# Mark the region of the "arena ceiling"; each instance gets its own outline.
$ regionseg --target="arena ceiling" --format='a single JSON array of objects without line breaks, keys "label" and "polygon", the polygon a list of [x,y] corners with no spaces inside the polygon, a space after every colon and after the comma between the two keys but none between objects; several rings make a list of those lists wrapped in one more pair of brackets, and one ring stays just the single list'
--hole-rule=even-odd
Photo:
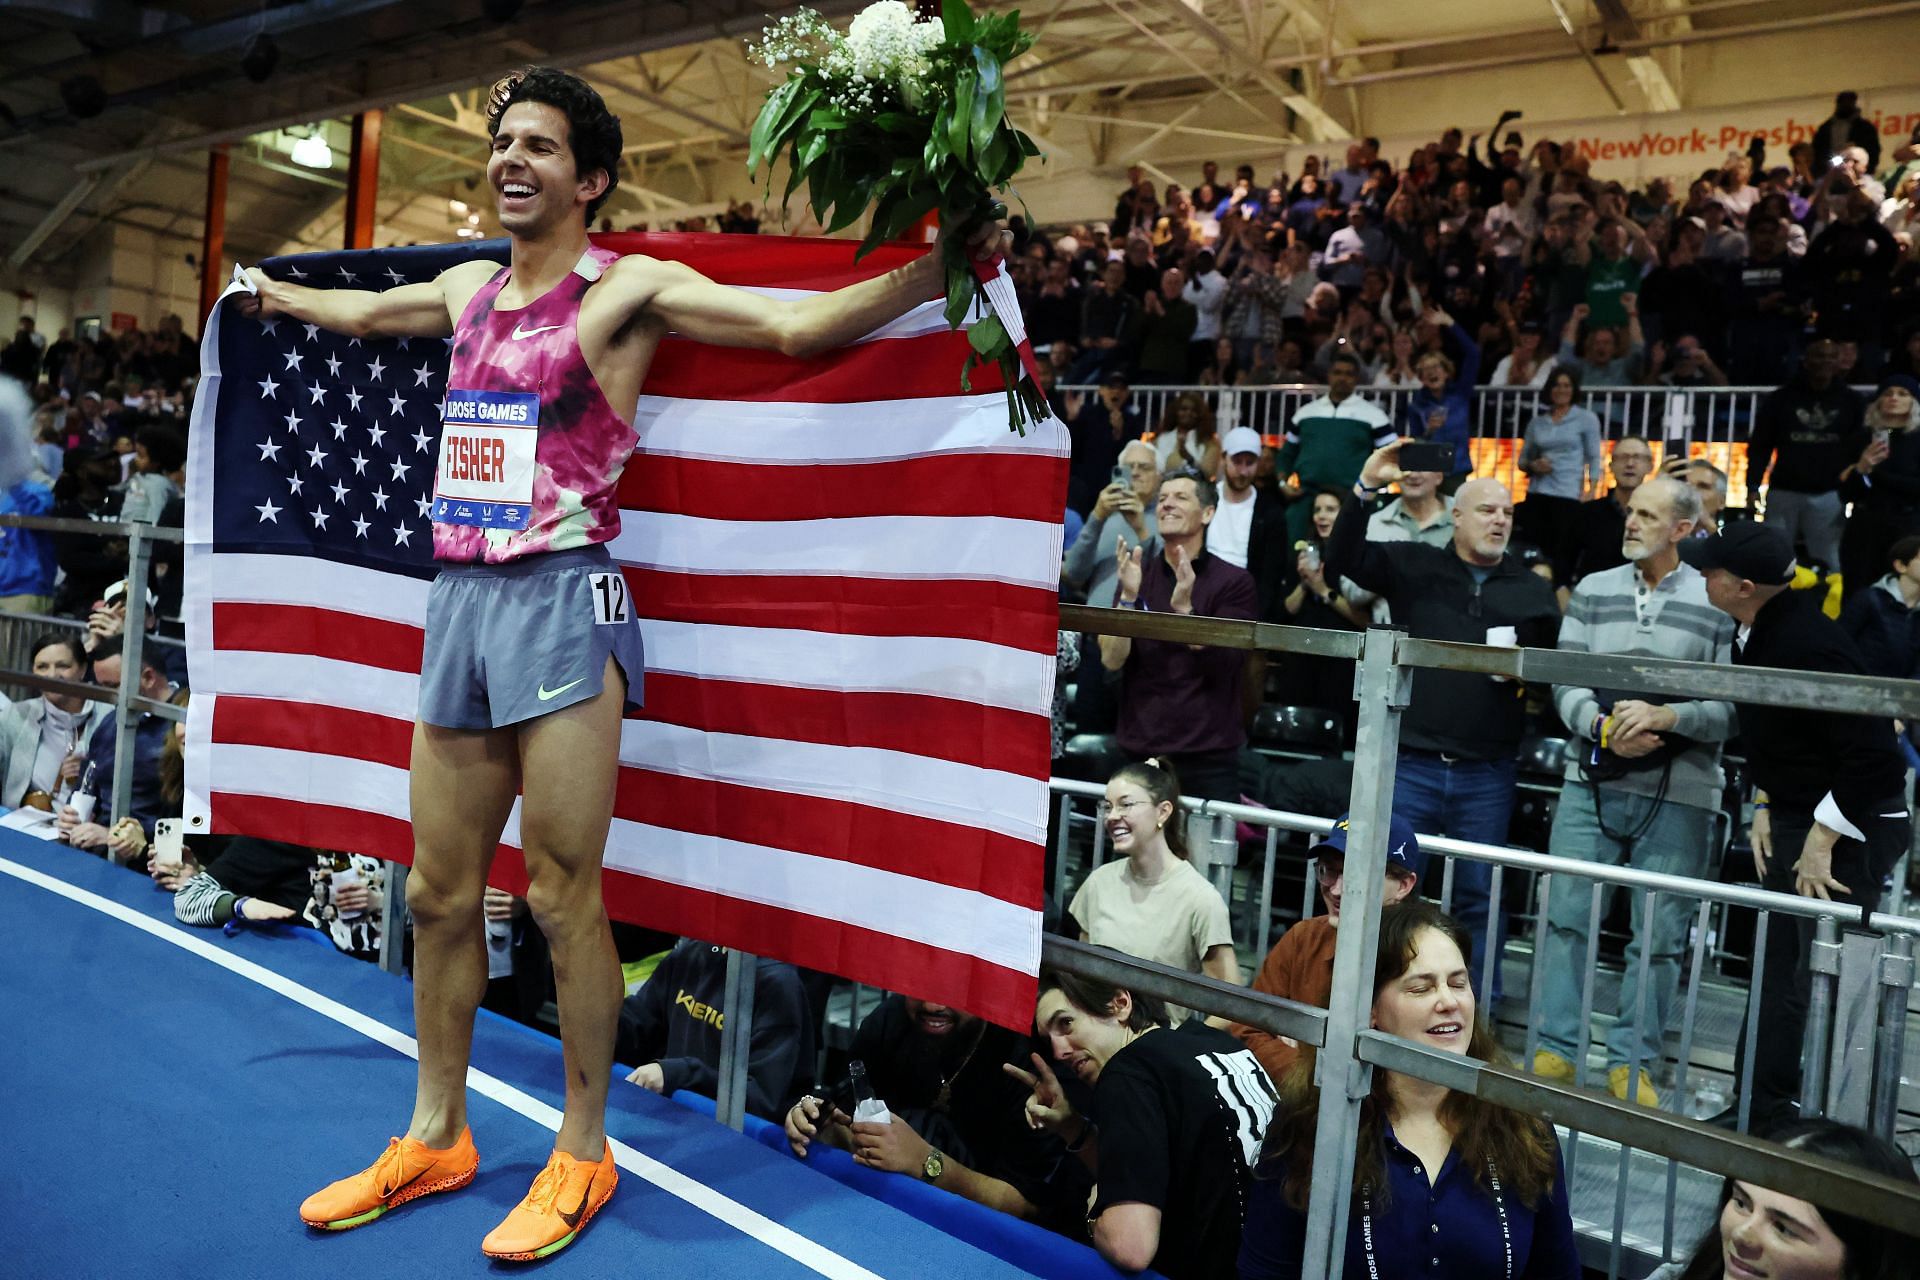
[{"label": "arena ceiling", "polygon": [[[0,0],[0,158],[10,178],[0,192],[0,251],[11,266],[65,267],[92,231],[115,221],[192,243],[199,235],[207,147],[233,144],[227,243],[240,256],[339,243],[348,117],[366,107],[387,107],[379,209],[384,242],[451,238],[455,222],[447,202],[474,188],[484,161],[483,87],[503,71],[534,61],[582,70],[626,121],[627,165],[612,216],[620,224],[687,216],[750,194],[743,163],[747,130],[773,75],[745,59],[742,42],[766,22],[767,0],[288,0]],[[1920,9],[1920,3],[1867,0],[1350,0],[1034,0],[1025,11],[1038,43],[1008,74],[1012,111],[1052,154],[1051,171],[1107,168],[1130,159],[1193,155],[1196,148],[1342,139],[1360,114],[1360,87],[1512,66],[1563,61],[1568,76],[1594,77],[1623,111],[1673,108],[1685,100],[1675,48],[1744,33],[1793,31]],[[331,170],[295,166],[284,149],[320,121],[335,151]],[[856,0],[823,0],[812,7],[839,18],[860,8]]]}]

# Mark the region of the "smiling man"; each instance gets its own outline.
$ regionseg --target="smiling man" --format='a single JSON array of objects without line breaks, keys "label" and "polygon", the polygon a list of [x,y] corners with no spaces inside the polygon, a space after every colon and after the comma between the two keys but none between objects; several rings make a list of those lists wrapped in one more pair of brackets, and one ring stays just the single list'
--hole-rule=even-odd
[{"label": "smiling man", "polygon": [[1010,1065],[1005,1070],[1030,1089],[1025,1109],[1027,1124],[1059,1135],[1098,1181],[1089,1217],[1094,1245],[1105,1259],[1125,1271],[1152,1268],[1171,1280],[1234,1275],[1247,1190],[1278,1097],[1255,1057],[1232,1037],[1196,1018],[1170,1029],[1160,1001],[1073,974],[1042,972],[1035,1024],[1050,1043],[1050,1056],[1094,1090],[1090,1116],[1075,1112],[1047,1058],[1035,1053],[1031,1071]]},{"label": "smiling man", "polygon": [[[589,84],[562,72],[537,67],[499,81],[490,93],[488,183],[511,246],[508,267],[476,259],[429,282],[376,291],[306,289],[253,271],[243,310],[284,315],[349,335],[449,337],[452,347],[433,515],[434,554],[444,567],[430,590],[409,794],[416,846],[407,899],[415,924],[415,1003],[420,1068],[412,1122],[371,1167],[309,1196],[300,1213],[309,1226],[338,1230],[360,1225],[417,1196],[467,1186],[478,1167],[464,1095],[474,1015],[487,983],[481,905],[488,867],[518,792],[531,910],[552,948],[565,1063],[565,1113],[552,1157],[526,1197],[481,1244],[489,1257],[526,1262],[565,1248],[611,1196],[618,1175],[604,1136],[604,1111],[623,984],[601,896],[601,860],[611,820],[622,714],[641,700],[642,649],[635,612],[605,545],[619,533],[617,483],[637,440],[632,413],[661,340],[670,331],[699,342],[809,355],[851,343],[940,293],[941,248],[889,273],[835,292],[782,303],[712,282],[685,265],[591,247],[586,228],[614,189],[622,153],[622,127]],[[996,224],[977,231],[975,249],[1002,232]]]}]

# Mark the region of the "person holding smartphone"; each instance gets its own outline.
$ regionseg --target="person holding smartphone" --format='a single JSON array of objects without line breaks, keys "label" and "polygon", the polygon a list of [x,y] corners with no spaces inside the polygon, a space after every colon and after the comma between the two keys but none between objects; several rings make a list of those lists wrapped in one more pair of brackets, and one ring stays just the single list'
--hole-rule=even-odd
[{"label": "person holding smartphone", "polygon": [[1518,467],[1529,477],[1526,499],[1516,510],[1516,524],[1521,533],[1549,557],[1557,586],[1571,586],[1582,502],[1601,496],[1604,474],[1598,417],[1578,403],[1579,379],[1572,369],[1555,368],[1547,380],[1540,408],[1525,430]]}]

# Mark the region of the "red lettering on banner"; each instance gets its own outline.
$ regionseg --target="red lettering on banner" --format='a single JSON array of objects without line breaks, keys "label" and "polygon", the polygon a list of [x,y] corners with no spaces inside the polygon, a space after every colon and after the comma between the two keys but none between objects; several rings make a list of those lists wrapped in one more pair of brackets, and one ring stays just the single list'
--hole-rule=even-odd
[{"label": "red lettering on banner", "polygon": [[488,451],[492,465],[492,474],[491,479],[496,480],[504,479],[505,453],[504,442],[497,438],[488,442],[489,446]]},{"label": "red lettering on banner", "polygon": [[1740,138],[1741,131],[1736,125],[1723,125],[1719,134],[1718,147],[1723,150],[1733,148]]}]

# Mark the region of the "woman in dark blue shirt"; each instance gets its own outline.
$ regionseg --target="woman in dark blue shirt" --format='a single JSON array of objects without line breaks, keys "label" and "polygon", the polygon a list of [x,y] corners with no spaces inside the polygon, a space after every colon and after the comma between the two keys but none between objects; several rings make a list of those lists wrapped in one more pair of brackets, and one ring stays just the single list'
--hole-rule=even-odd
[{"label": "woman in dark blue shirt", "polygon": [[1440,351],[1429,351],[1415,362],[1415,372],[1421,384],[1403,407],[1401,424],[1404,434],[1421,441],[1452,444],[1456,455],[1446,492],[1450,493],[1473,469],[1469,443],[1472,437],[1471,400],[1479,375],[1481,349],[1470,333],[1443,310],[1430,309],[1420,322],[1447,331],[1460,354],[1458,366]]},{"label": "woman in dark blue shirt", "polygon": [[[1581,1275],[1557,1140],[1548,1123],[1415,1078],[1375,1069],[1371,1095],[1364,1100],[1347,1237],[1345,1275],[1433,1280],[1578,1280]],[[1382,911],[1373,1011],[1375,1028],[1420,1044],[1491,1061],[1499,1054],[1491,1033],[1478,1021],[1466,963],[1467,933],[1429,902],[1414,897]],[[1319,1090],[1313,1083],[1314,1054],[1309,1048],[1289,1074],[1248,1202],[1239,1261],[1239,1280],[1290,1280],[1301,1272]]]}]

